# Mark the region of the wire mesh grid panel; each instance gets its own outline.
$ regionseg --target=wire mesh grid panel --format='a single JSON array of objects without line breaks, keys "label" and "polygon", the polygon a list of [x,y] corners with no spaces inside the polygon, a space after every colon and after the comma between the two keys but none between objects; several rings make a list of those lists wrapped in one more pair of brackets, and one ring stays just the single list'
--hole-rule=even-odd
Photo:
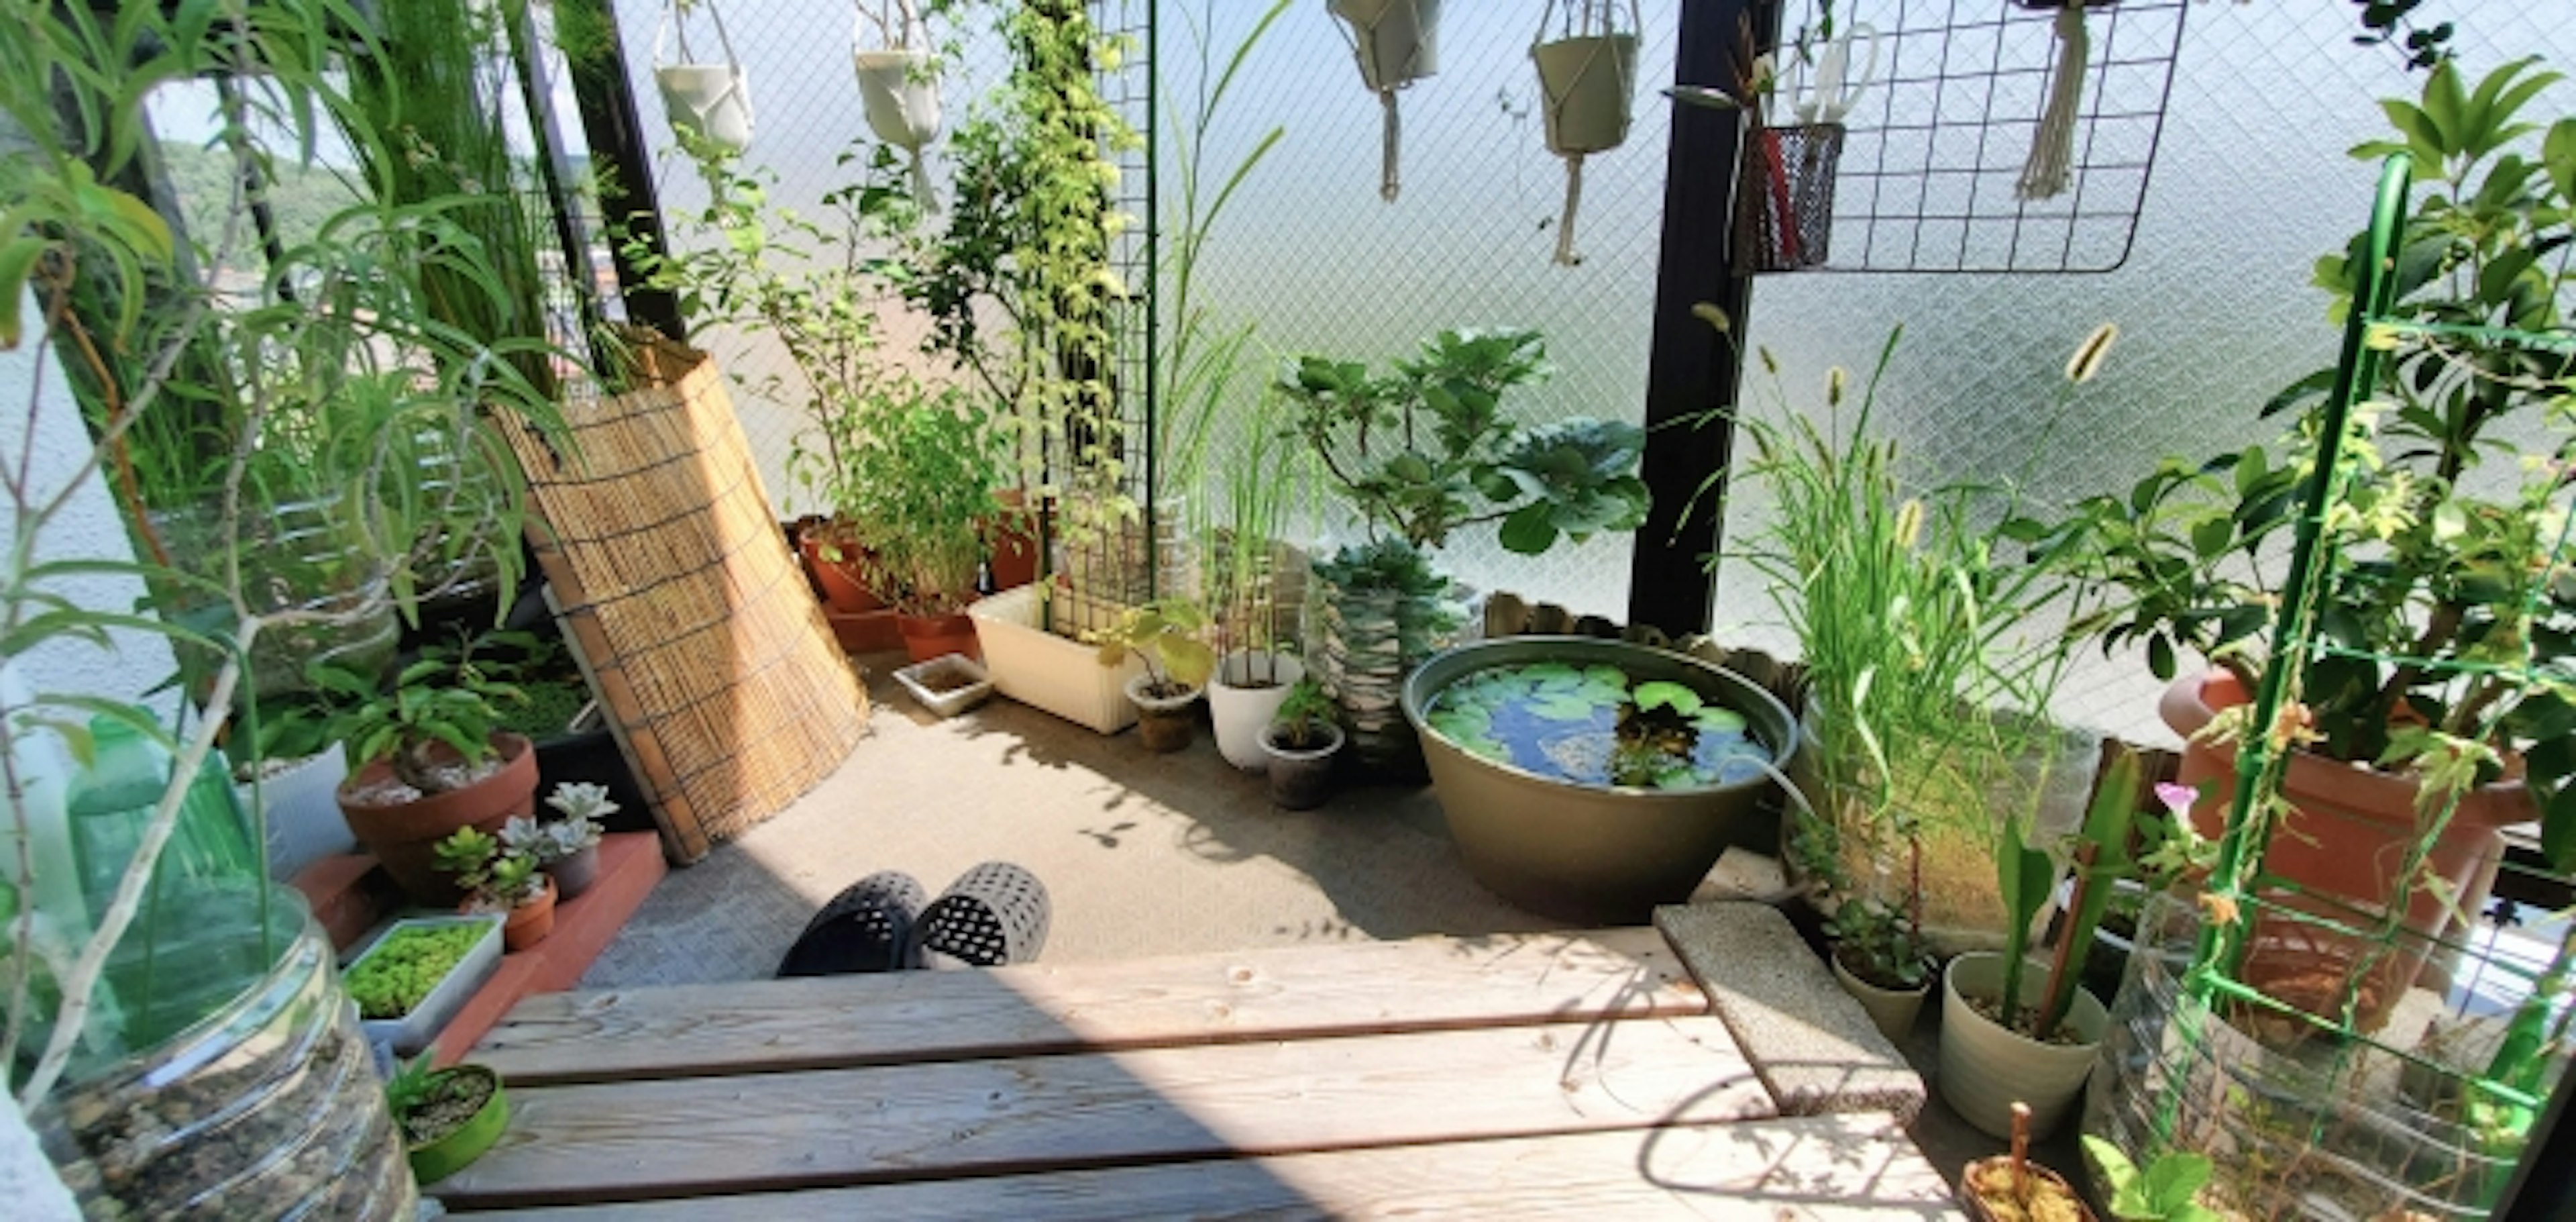
[{"label": "wire mesh grid panel", "polygon": [[[1831,258],[1798,264],[1819,270],[1953,272],[2102,272],[2118,267],[2129,255],[2161,139],[2184,25],[2185,0],[2131,0],[2097,7],[2026,7],[1983,0],[1902,0],[1895,4],[1843,5],[1827,39],[1822,18],[1832,5],[1810,5],[1801,19],[1785,22],[1781,88],[1768,116],[1783,134],[1830,129],[1840,111],[1842,148],[1821,189],[1831,193]],[[1806,34],[1803,57],[1793,46]]]},{"label": "wire mesh grid panel", "polygon": [[[1384,104],[1364,82],[1350,33],[1321,2],[1292,3],[1235,71],[1221,112],[1205,133],[1201,156],[1213,176],[1233,168],[1277,127],[1281,135],[1235,194],[1198,256],[1192,295],[1218,332],[1254,324],[1244,377],[1219,437],[1241,436],[1264,383],[1283,357],[1308,353],[1382,370],[1445,328],[1529,327],[1544,334],[1553,377],[1504,396],[1503,415],[1533,426],[1577,415],[1642,422],[1670,111],[1656,90],[1672,80],[1679,0],[1647,0],[1639,6],[1632,113],[1623,144],[1584,157],[1576,266],[1554,263],[1567,183],[1565,162],[1546,145],[1546,101],[1530,54],[1543,6],[1445,5],[1438,14],[1435,72],[1393,92],[1399,125],[1396,199],[1384,199]],[[1630,538],[1607,534],[1528,558],[1505,552],[1489,526],[1458,532],[1434,557],[1440,569],[1468,583],[1618,617],[1626,610]],[[1227,61],[1267,5],[1230,0],[1164,0],[1161,87],[1164,98],[1186,101]],[[1304,543],[1319,556],[1362,535],[1359,522],[1329,512]],[[1210,12],[1207,64],[1193,55],[1183,13]],[[1175,120],[1163,132],[1164,148],[1191,135]],[[1167,159],[1163,196],[1170,215],[1173,173]]]}]

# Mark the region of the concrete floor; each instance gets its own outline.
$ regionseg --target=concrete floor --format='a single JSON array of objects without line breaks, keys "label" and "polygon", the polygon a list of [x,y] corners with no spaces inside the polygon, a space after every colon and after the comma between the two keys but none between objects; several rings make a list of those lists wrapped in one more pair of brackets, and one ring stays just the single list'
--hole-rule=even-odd
[{"label": "concrete floor", "polygon": [[1079,962],[1308,943],[1541,930],[1558,926],[1494,899],[1467,878],[1427,787],[1352,786],[1319,811],[1286,812],[1269,805],[1263,778],[1235,771],[1217,752],[1205,726],[1189,751],[1164,757],[1145,752],[1132,731],[1107,737],[999,697],[953,720],[934,719],[888,678],[901,655],[866,657],[872,732],[833,775],[777,817],[717,849],[695,866],[674,870],[581,981],[591,988],[766,979],[811,914],[841,888],[878,869],[907,870],[934,896],[974,863],[1001,858],[1029,868],[1049,887],[1053,921],[1043,961]]}]

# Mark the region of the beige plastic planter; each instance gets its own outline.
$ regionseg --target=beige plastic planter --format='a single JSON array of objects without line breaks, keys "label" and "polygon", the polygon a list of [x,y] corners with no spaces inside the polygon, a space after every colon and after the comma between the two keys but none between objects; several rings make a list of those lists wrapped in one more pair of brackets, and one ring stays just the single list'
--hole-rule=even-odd
[{"label": "beige plastic planter", "polygon": [[869,129],[880,139],[907,151],[916,201],[925,209],[934,208],[936,203],[922,155],[922,148],[940,135],[943,124],[939,87],[928,52],[914,49],[854,49],[853,64]]},{"label": "beige plastic planter", "polygon": [[1000,694],[1105,734],[1117,733],[1135,722],[1138,712],[1123,691],[1128,678],[1145,673],[1143,659],[1132,655],[1121,667],[1100,665],[1095,648],[1045,631],[1038,595],[1041,586],[1030,585],[990,596],[969,606],[986,669]]},{"label": "beige plastic planter", "polygon": [[[1944,974],[1938,1085],[1944,1100],[1969,1123],[1993,1137],[2010,1138],[2012,1105],[2017,1099],[2031,1107],[2031,1139],[2045,1140],[2079,1099],[2092,1070],[2108,1019],[2101,1001],[2079,986],[2064,1025],[2083,1041],[2073,1045],[2038,1042],[1989,1020],[1968,1003],[1972,999],[1992,1001],[2001,995],[2004,957],[1996,953],[1972,953],[1953,958]],[[2036,1005],[2045,997],[2051,976],[2048,964],[2034,960],[2027,963],[2020,984],[2020,1001]]]},{"label": "beige plastic planter", "polygon": [[1845,967],[1838,954],[1830,957],[1834,975],[1844,988],[1867,1012],[1878,1030],[1892,1042],[1901,1044],[1913,1029],[1922,1005],[1930,991],[1930,980],[1913,990],[1894,990],[1878,987],[1860,978]]}]

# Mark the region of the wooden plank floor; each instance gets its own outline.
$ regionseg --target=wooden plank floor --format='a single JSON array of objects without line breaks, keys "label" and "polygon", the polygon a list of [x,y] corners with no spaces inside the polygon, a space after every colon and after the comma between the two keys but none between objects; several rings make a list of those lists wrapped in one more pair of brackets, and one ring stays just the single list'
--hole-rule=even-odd
[{"label": "wooden plank floor", "polygon": [[508,1079],[514,1119],[502,1143],[469,1170],[427,1189],[455,1210],[526,1208],[676,1217],[1097,1217],[1351,1214],[1837,1217],[1868,1208],[1946,1217],[1940,1179],[1883,1116],[1785,1121],[1658,935],[1643,929],[1293,949],[1129,962],[544,996],[524,1001],[474,1053]]}]

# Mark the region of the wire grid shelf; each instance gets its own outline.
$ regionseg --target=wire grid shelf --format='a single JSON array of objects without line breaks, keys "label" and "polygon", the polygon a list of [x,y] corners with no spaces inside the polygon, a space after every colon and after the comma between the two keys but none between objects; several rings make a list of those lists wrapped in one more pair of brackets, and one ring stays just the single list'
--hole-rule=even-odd
[{"label": "wire grid shelf", "polygon": [[[2326,1152],[2358,1169],[2343,1203],[2437,1217],[2482,1217],[2498,1203],[2535,1121],[2568,1063],[2571,1011],[2565,989],[2576,929],[2520,958],[2498,956],[2493,938],[2473,938],[2457,897],[2495,871],[2504,843],[2494,828],[2530,817],[2521,795],[2450,792],[2435,810],[2418,810],[2411,839],[2334,810],[2297,777],[2319,761],[2298,759],[2279,720],[2294,707],[2314,660],[2347,658],[2450,679],[2503,678],[2544,686],[2532,637],[2562,623],[2551,581],[2575,557],[2563,483],[2547,497],[2558,516],[2542,565],[2515,575],[2529,625],[2508,657],[2424,657],[2352,650],[2325,639],[2333,573],[2372,558],[2344,555],[2329,521],[2347,498],[2368,424],[2356,420],[2361,400],[2399,381],[2420,387],[2446,384],[2417,359],[2453,366],[2469,343],[2576,356],[2576,332],[2535,334],[2411,321],[2395,301],[2394,254],[2404,230],[2412,168],[2402,154],[2386,163],[2357,279],[2339,378],[2315,426],[2315,452],[2263,683],[2244,725],[2268,729],[2239,736],[2232,768],[2233,799],[2204,902],[2222,917],[2198,931],[2164,1051],[2170,1073],[2176,1057],[2208,1059],[2232,1074],[2269,1075],[2284,1056],[2301,1071],[2284,1089],[2239,1091],[2235,1124],[2263,1130],[2259,1108],[2289,1102],[2315,1112],[2287,1148],[2304,1159]],[[2361,895],[2329,895],[2274,870],[2283,858],[2362,857],[2377,866]],[[2404,1017],[2408,1003],[2447,983],[2461,963],[2475,964],[2474,983],[2502,999],[2474,1017],[2469,999],[2453,1003],[2469,1025]],[[2156,1145],[2191,1142],[2186,1090],[2165,1091],[2148,1121]],[[2526,393],[2563,393],[2574,361],[2553,359]],[[2494,742],[2512,700],[2494,700],[2472,728],[2476,742]],[[2403,1079],[2410,1072],[2437,1080],[2432,1103]]]},{"label": "wire grid shelf", "polygon": [[[2162,135],[2188,3],[2184,0],[2124,0],[2085,9],[2091,47],[2066,190],[2050,199],[2021,199],[2015,190],[2046,105],[2057,51],[2054,7],[2037,9],[1990,0],[1899,0],[1894,6],[1843,4],[1835,17],[1837,39],[1869,22],[1879,45],[1856,42],[1851,57],[1854,80],[1874,53],[1878,68],[1845,118],[1827,261],[1795,265],[1811,271],[1954,273],[2095,273],[2113,271],[2128,259]],[[1786,45],[1775,57],[1785,77],[1773,107],[1788,112],[1813,69],[1794,68],[1795,48]],[[1784,14],[1784,45],[1817,26],[1819,4],[1810,0]]]},{"label": "wire grid shelf", "polygon": [[1095,70],[1095,90],[1137,139],[1123,146],[1104,144],[1103,154],[1118,171],[1106,199],[1109,215],[1122,219],[1105,241],[1106,266],[1127,293],[1110,304],[1108,367],[1097,374],[1113,402],[1112,469],[1105,474],[1076,469],[1060,448],[1047,453],[1047,480],[1062,496],[1126,502],[1139,510],[1134,518],[1109,518],[1097,503],[1077,511],[1091,520],[1077,530],[1063,530],[1064,504],[1049,506],[1045,524],[1045,554],[1056,595],[1046,600],[1046,627],[1070,638],[1111,626],[1124,610],[1155,597],[1178,517],[1157,504],[1153,387],[1157,319],[1154,131],[1156,86],[1154,0],[1085,0],[1096,36],[1118,51],[1114,66]]}]

